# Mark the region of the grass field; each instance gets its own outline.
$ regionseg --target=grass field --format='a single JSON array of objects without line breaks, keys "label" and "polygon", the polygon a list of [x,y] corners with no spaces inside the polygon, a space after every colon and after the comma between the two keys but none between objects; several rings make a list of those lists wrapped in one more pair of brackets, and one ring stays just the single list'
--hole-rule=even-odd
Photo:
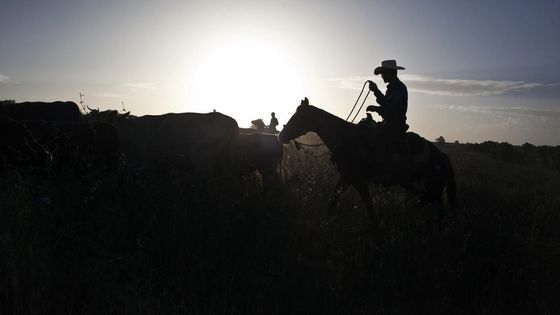
[{"label": "grass field", "polygon": [[199,179],[177,170],[153,168],[140,171],[124,168],[117,174],[103,175],[91,173],[78,179],[69,174],[48,174],[38,177],[14,171],[0,177],[0,314],[560,314],[560,172],[530,161],[526,163],[507,162],[463,144],[445,144],[439,148],[449,154],[454,165],[458,186],[458,202],[455,216],[447,218],[441,227],[434,223],[435,214],[431,207],[416,208],[402,189],[370,186],[382,224],[374,227],[365,216],[365,211],[356,192],[351,190],[343,197],[336,213],[329,215],[325,210],[338,173],[319,149],[309,152],[288,147],[285,158],[286,178],[284,187],[263,192],[256,174],[242,178]]}]

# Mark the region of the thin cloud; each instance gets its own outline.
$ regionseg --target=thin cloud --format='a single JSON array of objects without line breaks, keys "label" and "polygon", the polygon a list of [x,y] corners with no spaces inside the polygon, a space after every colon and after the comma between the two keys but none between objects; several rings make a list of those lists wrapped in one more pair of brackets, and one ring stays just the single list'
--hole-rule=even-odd
[{"label": "thin cloud", "polygon": [[[424,93],[424,94],[448,96],[475,96],[498,95],[514,92],[531,90],[540,87],[545,87],[555,86],[555,84],[547,84],[518,81],[477,80],[455,79],[439,79],[410,74],[403,74],[399,76],[406,84],[410,92]],[[364,77],[349,77],[351,78],[332,79],[339,83],[340,87],[352,89],[360,89],[364,81],[372,78]]]},{"label": "thin cloud", "polygon": [[4,84],[9,83],[12,81],[10,77],[5,75],[0,74],[0,84]]},{"label": "thin cloud", "polygon": [[146,82],[138,82],[136,83],[124,83],[122,84],[123,86],[133,90],[156,90],[156,87],[154,83]]},{"label": "thin cloud", "polygon": [[493,106],[471,105],[431,105],[434,107],[444,110],[453,110],[466,112],[501,115],[505,116],[521,118],[527,118],[543,120],[554,119],[560,119],[560,108],[542,108],[526,107],[514,106],[510,107],[502,106]]},{"label": "thin cloud", "polygon": [[497,95],[504,94],[512,92],[528,90],[544,86],[542,83],[533,83],[521,81],[508,81],[486,80],[443,79],[435,79],[418,76],[413,76],[409,77],[403,74],[403,80],[407,81],[410,91],[434,95],[459,96],[474,96]]},{"label": "thin cloud", "polygon": [[350,89],[354,90],[357,89],[361,89],[363,86],[365,81],[372,79],[369,77],[352,76],[354,77],[342,78],[337,78],[331,79],[328,81],[333,81],[338,83],[341,88]]}]

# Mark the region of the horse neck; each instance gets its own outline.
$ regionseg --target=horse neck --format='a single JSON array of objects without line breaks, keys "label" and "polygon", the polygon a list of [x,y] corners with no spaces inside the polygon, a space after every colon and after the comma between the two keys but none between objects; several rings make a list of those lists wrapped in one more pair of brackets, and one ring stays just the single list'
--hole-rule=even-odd
[{"label": "horse neck", "polygon": [[354,136],[355,125],[325,111],[317,109],[317,113],[314,116],[314,125],[312,131],[316,133],[331,151],[342,144],[345,141],[347,141]]}]

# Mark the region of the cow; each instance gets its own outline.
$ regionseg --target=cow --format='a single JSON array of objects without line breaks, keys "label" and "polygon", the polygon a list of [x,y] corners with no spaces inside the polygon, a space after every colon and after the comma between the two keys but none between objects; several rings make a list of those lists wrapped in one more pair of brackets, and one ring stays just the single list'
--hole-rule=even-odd
[{"label": "cow", "polygon": [[237,168],[242,173],[257,171],[261,174],[264,189],[268,189],[273,185],[281,182],[281,163],[284,151],[283,146],[279,141],[276,135],[260,133],[253,133],[249,134],[240,134],[237,138],[235,144],[235,153],[237,160]]},{"label": "cow", "polygon": [[82,120],[82,115],[76,103],[69,101],[64,102],[60,101],[54,102],[30,102],[16,103],[4,102],[0,103],[0,115],[15,120],[37,120],[52,121],[77,122]]},{"label": "cow", "polygon": [[137,166],[168,166],[174,168],[206,174],[221,170],[225,170],[232,167],[233,160],[232,149],[235,139],[239,133],[238,123],[232,118],[218,112],[209,113],[170,113],[162,115],[149,115],[116,120],[116,126],[122,146],[122,150],[129,164]]},{"label": "cow", "polygon": [[101,111],[98,109],[92,109],[88,107],[89,111],[88,113],[84,115],[84,118],[89,121],[97,121],[109,123],[115,125],[122,119],[132,118],[135,116],[130,115],[130,111],[124,113],[120,113],[116,110],[107,110]]},{"label": "cow", "polygon": [[74,171],[87,171],[93,168],[103,168],[115,166],[120,156],[119,143],[115,128],[109,124],[97,122],[56,122],[41,120],[24,120],[20,121],[0,116],[0,164],[3,169],[9,168],[30,169],[70,169]]}]

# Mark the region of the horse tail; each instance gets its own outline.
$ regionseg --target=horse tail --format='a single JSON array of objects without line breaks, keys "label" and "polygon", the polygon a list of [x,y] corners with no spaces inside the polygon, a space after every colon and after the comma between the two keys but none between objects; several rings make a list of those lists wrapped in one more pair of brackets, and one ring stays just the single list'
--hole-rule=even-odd
[{"label": "horse tail", "polygon": [[455,208],[456,200],[456,185],[454,171],[453,166],[448,156],[442,153],[442,161],[444,165],[446,172],[447,179],[446,186],[446,191],[448,203],[452,210]]}]

